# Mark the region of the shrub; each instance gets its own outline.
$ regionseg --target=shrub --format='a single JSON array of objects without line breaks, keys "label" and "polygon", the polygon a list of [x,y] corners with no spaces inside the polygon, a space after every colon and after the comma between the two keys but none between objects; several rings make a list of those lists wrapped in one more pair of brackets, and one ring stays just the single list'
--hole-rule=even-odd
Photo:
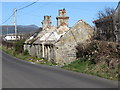
[{"label": "shrub", "polygon": [[91,61],[92,65],[93,64],[95,63],[94,59],[96,55],[98,49],[97,44],[93,43],[90,43],[86,45],[80,44],[79,43],[76,47],[77,53],[76,51],[77,58],[83,58],[80,60],[85,60],[83,61],[87,60]]},{"label": "shrub", "polygon": [[29,55],[29,53],[27,49],[23,52],[23,55]]},{"label": "shrub", "polygon": [[112,62],[116,63],[118,59],[119,61],[120,57],[120,53],[119,55],[120,50],[119,47],[120,47],[118,43],[110,42],[103,41],[99,41],[93,40],[95,41],[92,41],[89,43],[85,45],[81,44],[78,44],[76,47],[76,49],[77,53],[76,51],[77,57],[78,58],[86,58],[87,56],[88,60],[89,60],[93,63],[97,63],[102,61],[106,61],[106,64],[107,62],[109,67]]},{"label": "shrub", "polygon": [[23,47],[25,40],[24,39],[16,42],[15,43],[14,48],[15,46],[15,52],[18,53],[22,53],[24,48]]}]

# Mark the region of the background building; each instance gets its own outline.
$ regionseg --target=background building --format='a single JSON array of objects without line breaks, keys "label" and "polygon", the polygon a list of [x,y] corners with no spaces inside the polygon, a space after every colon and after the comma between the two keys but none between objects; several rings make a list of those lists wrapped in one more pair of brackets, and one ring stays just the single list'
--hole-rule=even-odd
[{"label": "background building", "polygon": [[115,11],[112,15],[106,17],[93,21],[94,25],[95,23],[96,29],[96,37],[94,37],[98,40],[108,41],[119,42],[120,42],[120,2],[119,2],[117,7]]}]

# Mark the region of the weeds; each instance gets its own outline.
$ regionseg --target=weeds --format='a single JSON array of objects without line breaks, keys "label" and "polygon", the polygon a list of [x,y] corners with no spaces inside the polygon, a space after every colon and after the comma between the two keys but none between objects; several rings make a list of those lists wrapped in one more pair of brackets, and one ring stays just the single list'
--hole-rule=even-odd
[{"label": "weeds", "polygon": [[118,80],[119,79],[119,75],[118,68],[112,70],[108,68],[109,67],[105,64],[107,63],[100,63],[96,65],[97,64],[91,64],[91,62],[87,60],[83,61],[84,60],[77,60],[68,65],[63,66],[62,68],[69,70],[71,70],[77,72],[85,73],[89,74],[94,75],[108,79],[114,80]]}]

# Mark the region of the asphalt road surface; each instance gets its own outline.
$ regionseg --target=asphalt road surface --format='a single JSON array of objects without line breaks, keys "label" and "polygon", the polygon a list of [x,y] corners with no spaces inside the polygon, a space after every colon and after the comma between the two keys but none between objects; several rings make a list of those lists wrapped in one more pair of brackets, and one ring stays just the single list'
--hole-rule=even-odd
[{"label": "asphalt road surface", "polygon": [[21,60],[18,59],[4,53],[2,53],[2,88],[118,88],[118,83],[117,81],[113,81],[97,77],[97,76],[88,75],[80,73],[69,71],[65,70],[55,66],[51,66],[43,65],[32,64],[32,63]]}]

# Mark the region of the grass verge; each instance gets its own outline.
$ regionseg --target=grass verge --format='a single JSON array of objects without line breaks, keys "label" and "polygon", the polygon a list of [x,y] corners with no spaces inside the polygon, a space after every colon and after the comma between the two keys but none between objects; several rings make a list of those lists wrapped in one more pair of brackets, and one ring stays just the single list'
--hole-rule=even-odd
[{"label": "grass verge", "polygon": [[[85,73],[88,74],[97,76],[102,77],[108,79],[115,80],[119,80],[120,82],[119,75],[119,71],[118,69],[120,66],[119,64],[115,69],[112,69],[108,68],[105,62],[101,62],[97,64],[94,64],[92,63],[88,60],[79,60],[81,59],[77,60],[71,63],[72,64],[65,65],[62,67],[63,69],[70,70],[77,72]],[[32,57],[28,55],[24,55],[23,53],[16,54],[15,49],[13,48],[9,48],[7,49],[6,47],[2,46],[0,46],[0,49],[7,53],[8,54],[16,57],[17,58],[22,59],[20,60],[25,60],[31,62],[33,62],[37,64],[44,64],[52,66],[53,65],[57,65],[55,64],[54,64],[50,62],[46,61],[48,60],[38,58],[36,57]]]},{"label": "grass verge", "polygon": [[83,61],[79,59],[80,60],[77,60],[75,61],[70,64],[63,66],[62,68],[69,70],[73,70],[72,71],[84,73],[97,76],[108,79],[113,80],[119,80],[120,82],[119,78],[119,74],[118,67],[117,67],[114,69],[112,69],[108,68],[105,62],[101,62],[97,64],[93,64],[89,61],[87,60]]},{"label": "grass verge", "polygon": [[47,61],[47,60],[35,57],[33,57],[29,55],[24,55],[24,53],[18,53],[14,51],[16,50],[12,47],[13,48],[7,48],[3,46],[0,46],[0,49],[6,53],[22,60],[24,60],[30,62],[34,62],[36,64],[44,64],[52,66],[50,65],[57,65],[50,62]]}]

